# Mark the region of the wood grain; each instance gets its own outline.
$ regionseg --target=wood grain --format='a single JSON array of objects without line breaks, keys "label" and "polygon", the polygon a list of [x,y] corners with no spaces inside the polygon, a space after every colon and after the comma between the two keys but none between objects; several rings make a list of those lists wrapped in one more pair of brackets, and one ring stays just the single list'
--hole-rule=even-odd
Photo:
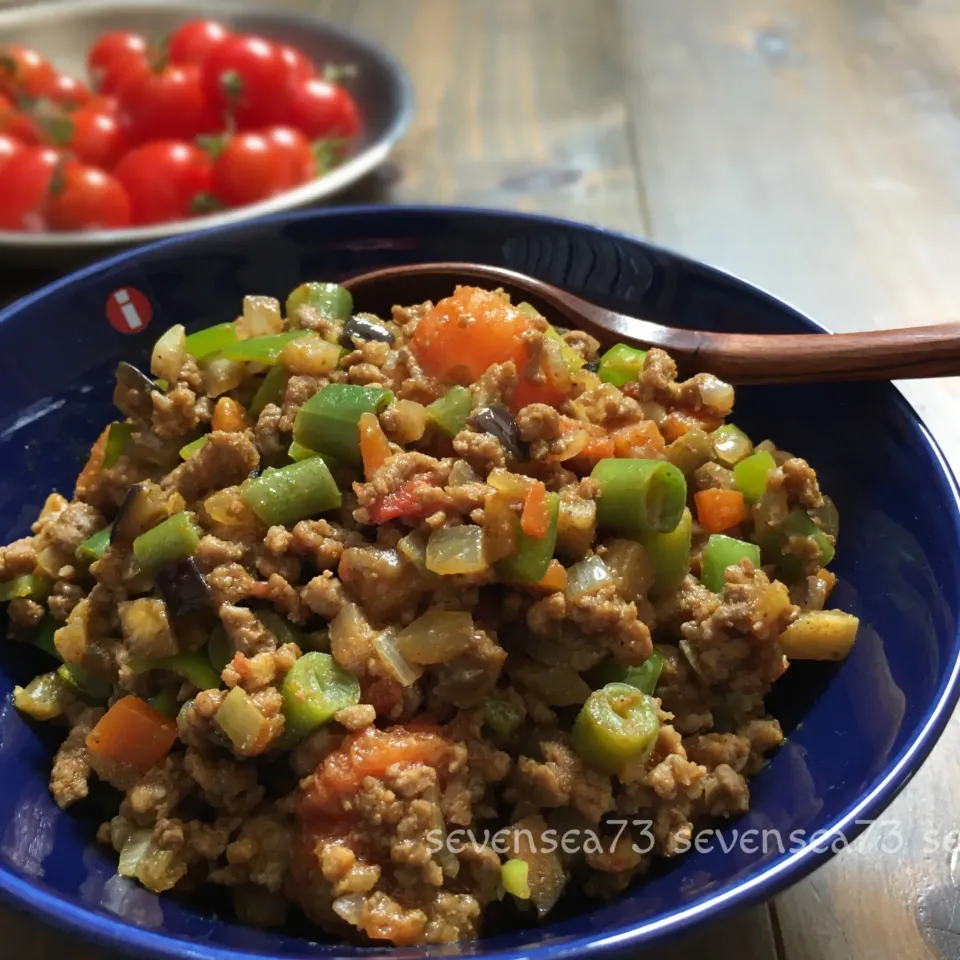
[{"label": "wood grain", "polygon": [[[960,69],[954,51],[960,35],[960,7],[950,2],[843,0],[648,0],[620,5],[631,80],[627,85],[654,239],[730,270],[772,291],[838,331],[938,322],[960,318],[960,273],[953,262],[960,237]],[[960,872],[957,855],[947,850],[960,796],[960,780],[954,758],[960,742],[960,722],[955,718],[927,764],[879,823],[843,854],[778,899],[775,908],[786,958],[960,957]],[[954,379],[901,386],[927,421],[955,466],[960,465],[960,439],[955,422],[960,386]]]}]

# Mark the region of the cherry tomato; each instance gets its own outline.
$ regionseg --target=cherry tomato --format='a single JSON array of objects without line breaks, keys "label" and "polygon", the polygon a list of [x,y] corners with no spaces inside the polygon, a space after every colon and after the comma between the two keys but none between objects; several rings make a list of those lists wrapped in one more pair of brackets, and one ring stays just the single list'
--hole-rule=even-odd
[{"label": "cherry tomato", "polygon": [[45,94],[46,98],[69,109],[75,108],[86,105],[94,97],[85,83],[67,74],[58,73],[51,88]]},{"label": "cherry tomato", "polygon": [[344,87],[319,78],[311,78],[294,84],[287,107],[286,122],[300,130],[310,139],[326,137],[348,138],[357,135],[360,125],[359,115],[355,102]]},{"label": "cherry tomato", "polygon": [[0,93],[0,133],[14,138],[28,145],[34,145],[42,142],[41,132],[33,119],[17,110],[9,99]]},{"label": "cherry tomato", "polygon": [[124,188],[116,178],[98,168],[86,165],[74,160],[66,160],[53,178],[47,205],[47,222],[52,229],[70,231],[94,229],[119,229],[131,225],[131,213],[130,202]]},{"label": "cherry tomato", "polygon": [[157,223],[185,219],[196,212],[197,197],[210,191],[211,173],[211,162],[206,153],[193,144],[173,141],[157,141],[138,148],[127,154],[115,168],[114,175],[125,187],[131,202],[133,222],[137,224]]},{"label": "cherry tomato", "polygon": [[138,145],[150,140],[169,139],[191,139],[198,135],[215,131],[219,125],[215,115],[206,102],[199,68],[192,64],[169,64],[157,71],[152,70],[130,77],[118,90],[118,108],[121,121],[132,145]]},{"label": "cherry tomato", "polygon": [[210,54],[204,67],[204,84],[208,100],[221,114],[230,111],[239,127],[245,129],[267,126],[281,120],[296,65],[282,55],[281,48],[259,37],[241,35],[230,38]]},{"label": "cherry tomato", "polygon": [[14,157],[25,149],[25,145],[20,141],[12,137],[0,133],[0,171]]},{"label": "cherry tomato", "polygon": [[313,63],[302,53],[294,47],[282,44],[279,48],[280,56],[287,67],[292,82],[306,80],[316,76],[316,69]]},{"label": "cherry tomato", "polygon": [[298,131],[281,128],[262,133],[252,132],[241,133],[232,137],[214,165],[211,189],[214,196],[227,206],[240,206],[264,200],[298,185],[313,176],[314,167],[311,156],[308,165],[302,144],[309,153],[309,144]]},{"label": "cherry tomato", "polygon": [[94,89],[101,93],[113,94],[129,76],[145,71],[149,68],[148,51],[148,43],[142,35],[127,31],[114,31],[105,34],[96,42],[89,52],[87,60],[87,69]]},{"label": "cherry tomato", "polygon": [[38,231],[46,229],[45,207],[52,179],[61,160],[60,154],[52,148],[33,146],[25,148],[8,161],[3,170],[3,189],[0,193],[0,229]]},{"label": "cherry tomato", "polygon": [[9,94],[38,98],[45,95],[56,85],[57,71],[47,60],[34,50],[20,45],[0,46],[0,90]]},{"label": "cherry tomato", "polygon": [[167,46],[167,55],[171,63],[192,63],[202,67],[209,55],[233,35],[227,27],[217,21],[209,19],[201,19],[185,22],[170,36]]},{"label": "cherry tomato", "polygon": [[126,134],[117,117],[111,113],[93,106],[87,106],[79,109],[59,121],[55,128],[59,134],[57,142],[83,163],[110,170],[128,150],[129,146]]},{"label": "cherry tomato", "polygon": [[115,96],[110,95],[94,94],[88,103],[84,104],[85,108],[103,113],[108,113],[113,115],[117,115],[118,109],[118,102]]}]

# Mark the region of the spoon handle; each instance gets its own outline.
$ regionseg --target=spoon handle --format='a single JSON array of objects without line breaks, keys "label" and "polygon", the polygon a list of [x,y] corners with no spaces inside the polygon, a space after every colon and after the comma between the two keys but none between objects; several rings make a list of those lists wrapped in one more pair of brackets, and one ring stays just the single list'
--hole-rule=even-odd
[{"label": "spoon handle", "polygon": [[682,331],[674,330],[662,345],[676,356],[683,366],[709,371],[721,378],[737,384],[756,383],[912,379],[960,375],[960,323],[952,322],[939,325],[841,334],[761,335]]}]

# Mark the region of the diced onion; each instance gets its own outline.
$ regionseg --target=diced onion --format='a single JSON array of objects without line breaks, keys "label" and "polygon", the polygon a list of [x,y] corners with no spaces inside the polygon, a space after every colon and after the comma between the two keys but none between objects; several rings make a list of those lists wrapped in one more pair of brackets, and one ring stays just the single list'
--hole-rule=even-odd
[{"label": "diced onion", "polygon": [[426,557],[427,540],[418,530],[404,536],[397,544],[397,552],[421,573],[427,572]]},{"label": "diced onion", "polygon": [[216,714],[216,724],[240,753],[247,753],[263,736],[266,720],[254,700],[240,687],[234,687],[226,697]]},{"label": "diced onion", "polygon": [[527,477],[519,475],[498,467],[493,469],[486,480],[496,490],[509,496],[522,499],[526,494],[530,485],[533,481]]},{"label": "diced onion", "polygon": [[152,829],[141,829],[133,832],[123,845],[119,856],[118,873],[125,877],[136,878],[138,865],[146,854],[151,844],[152,834]]},{"label": "diced onion", "polygon": [[698,651],[685,639],[679,640],[679,648],[684,657],[691,668],[698,677],[705,682],[707,682],[701,665]]},{"label": "diced onion", "polygon": [[426,547],[426,567],[432,572],[443,575],[468,574],[482,572],[489,569],[489,562],[484,553],[483,528],[471,524],[455,527],[444,527],[432,532]]},{"label": "diced onion", "polygon": [[704,404],[720,415],[725,416],[732,410],[734,403],[734,387],[711,374],[701,374],[698,385],[699,391]]},{"label": "diced onion", "polygon": [[604,587],[615,583],[614,577],[603,559],[598,556],[594,556],[575,564],[568,569],[568,579],[565,598],[569,601],[574,601],[585,595],[598,592]]},{"label": "diced onion", "polygon": [[432,609],[414,621],[398,634],[397,643],[401,655],[408,660],[418,664],[436,664],[448,662],[466,651],[472,645],[474,626],[471,614],[465,611],[453,611]]},{"label": "diced onion", "polygon": [[236,388],[242,383],[245,373],[245,364],[241,361],[236,361],[221,357],[215,357],[201,364],[201,372],[205,390],[210,397],[217,397]]},{"label": "diced onion", "polygon": [[390,627],[377,634],[374,643],[378,656],[390,675],[404,686],[409,686],[418,680],[423,673],[423,667],[407,660],[398,648],[396,628]]},{"label": "diced onion", "polygon": [[208,516],[216,523],[228,526],[242,526],[256,523],[256,518],[252,510],[240,493],[240,488],[235,486],[221,489],[210,495],[204,501],[204,508]]},{"label": "diced onion", "polygon": [[152,351],[150,369],[153,376],[167,380],[172,386],[179,378],[181,369],[186,357],[186,336],[185,327],[181,324],[176,324],[163,333],[156,343]]},{"label": "diced onion", "polygon": [[244,297],[243,304],[243,315],[236,320],[237,335],[241,340],[280,333],[284,330],[279,301],[271,297],[249,295]]},{"label": "diced onion", "polygon": [[653,582],[653,572],[651,563],[646,551],[639,542],[627,539],[616,539],[608,542],[604,560],[617,585],[618,591],[623,598],[629,602],[637,602],[645,597]]},{"label": "diced onion", "polygon": [[311,332],[286,344],[281,352],[280,361],[289,372],[294,375],[323,376],[336,369],[341,353],[340,347],[325,340],[317,334]]},{"label": "diced onion", "polygon": [[360,920],[366,899],[365,895],[359,894],[349,894],[336,898],[331,904],[333,911],[342,919],[349,924],[357,926]]}]

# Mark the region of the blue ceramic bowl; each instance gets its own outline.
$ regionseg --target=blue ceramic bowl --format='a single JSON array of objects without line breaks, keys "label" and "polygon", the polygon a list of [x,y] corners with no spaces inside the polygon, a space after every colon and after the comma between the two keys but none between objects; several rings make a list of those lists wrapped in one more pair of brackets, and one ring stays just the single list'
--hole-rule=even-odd
[{"label": "blue ceramic bowl", "polygon": [[[724,828],[728,846],[734,829],[759,831],[730,851],[692,852],[605,906],[572,903],[550,923],[457,947],[462,954],[497,958],[599,956],[666,937],[732,908],[765,898],[804,875],[858,832],[857,822],[877,816],[918,767],[940,734],[958,697],[958,489],[931,437],[899,393],[888,385],[749,388],[739,391],[736,420],[756,438],[769,436],[812,461],[842,515],[834,603],[862,618],[860,636],[851,657],[841,665],[796,664],[777,686],[771,707],[789,732],[786,744],[753,784],[750,813]],[[571,223],[506,213],[445,209],[366,208],[304,213],[166,241],[113,258],[56,283],[0,313],[0,543],[24,534],[50,489],[69,491],[92,440],[111,417],[112,371],[120,358],[143,364],[158,333],[176,321],[194,328],[234,318],[244,293],[283,296],[304,279],[334,279],[375,267],[415,261],[454,260],[487,262],[539,276],[603,304],[673,325],[734,331],[815,332],[817,326],[783,304],[739,280],[632,239]],[[158,898],[113,877],[116,859],[94,843],[95,820],[58,811],[46,792],[53,731],[26,724],[6,701],[0,715],[0,892],[44,921],[145,958],[351,957],[372,951],[240,927],[217,917],[215,906]],[[129,286],[142,290],[153,308],[152,321],[143,333],[123,335],[108,325],[104,308],[112,292]],[[29,650],[3,645],[0,695],[41,667]],[[405,958],[452,951],[396,950]]]}]

